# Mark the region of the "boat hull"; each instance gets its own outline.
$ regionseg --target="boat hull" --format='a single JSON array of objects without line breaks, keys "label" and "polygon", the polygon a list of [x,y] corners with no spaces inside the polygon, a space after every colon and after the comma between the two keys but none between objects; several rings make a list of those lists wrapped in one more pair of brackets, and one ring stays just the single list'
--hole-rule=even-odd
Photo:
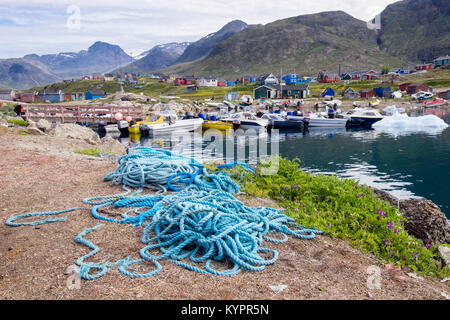
[{"label": "boat hull", "polygon": [[190,120],[179,120],[172,124],[166,123],[162,123],[151,125],[149,127],[149,135],[162,135],[183,132],[188,132],[193,131],[197,129],[202,126],[203,120],[201,119],[192,119]]},{"label": "boat hull", "polygon": [[233,125],[234,124],[225,122],[219,121],[204,121],[202,125],[202,129],[205,130],[213,129],[223,131],[233,130]]},{"label": "boat hull", "polygon": [[367,117],[351,117],[349,122],[348,120],[348,126],[353,127],[372,127],[373,124],[384,119],[384,117],[375,117],[371,118]]}]

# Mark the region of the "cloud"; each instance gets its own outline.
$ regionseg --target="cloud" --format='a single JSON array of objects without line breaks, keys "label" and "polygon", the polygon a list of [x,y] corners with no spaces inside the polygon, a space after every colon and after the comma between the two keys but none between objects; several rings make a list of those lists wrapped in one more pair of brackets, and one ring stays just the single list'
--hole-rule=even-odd
[{"label": "cloud", "polygon": [[[107,0],[63,0],[59,1],[49,0],[2,0],[0,6],[0,48],[0,58],[23,56],[29,53],[43,54],[64,51],[78,51],[86,48],[98,40],[119,44],[125,51],[135,54],[147,50],[158,44],[176,41],[195,41],[208,34],[216,31],[231,20],[239,19],[251,24],[265,24],[276,20],[298,15],[315,13],[323,11],[342,10],[361,20],[368,21],[395,0],[380,0],[375,2],[370,0],[281,0],[274,1],[260,0],[169,0],[130,0],[118,2]],[[80,27],[73,29],[67,28],[67,20],[71,18],[71,14],[67,12],[68,6],[77,6],[80,10]]]}]

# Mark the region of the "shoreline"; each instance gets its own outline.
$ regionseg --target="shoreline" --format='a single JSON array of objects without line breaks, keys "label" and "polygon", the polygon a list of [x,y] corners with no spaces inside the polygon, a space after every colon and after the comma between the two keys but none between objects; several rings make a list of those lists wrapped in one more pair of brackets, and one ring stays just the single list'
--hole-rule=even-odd
[{"label": "shoreline", "polygon": [[[104,175],[116,168],[116,163],[74,154],[73,150],[89,146],[88,142],[45,136],[0,135],[1,149],[3,156],[0,163],[5,172],[0,201],[6,205],[0,212],[0,228],[2,236],[0,247],[1,259],[7,263],[0,266],[0,296],[4,299],[34,298],[39,299],[209,299],[431,299],[443,299],[442,292],[448,292],[448,284],[429,278],[420,279],[412,277],[406,272],[369,254],[364,253],[350,245],[348,241],[333,238],[327,235],[319,236],[315,240],[307,241],[290,238],[287,243],[273,246],[280,254],[279,262],[260,272],[245,272],[231,278],[213,277],[196,274],[169,263],[164,263],[164,272],[152,278],[138,280],[111,273],[96,281],[83,281],[81,290],[67,290],[66,283],[68,277],[66,270],[80,256],[87,253],[88,249],[74,242],[74,237],[85,228],[98,224],[90,216],[80,212],[67,215],[69,221],[41,226],[37,228],[12,228],[5,226],[4,221],[12,215],[27,212],[54,210],[80,206],[81,199],[90,196],[116,193],[122,188],[103,181]],[[138,252],[141,246],[139,231],[108,224],[104,229],[89,236],[89,240],[100,246],[99,256],[92,260],[118,258]],[[368,267],[376,265],[381,269],[382,289],[371,290],[366,287]],[[278,207],[275,201],[242,194],[239,199],[247,205]],[[281,284],[289,286],[284,292],[274,292],[268,287]]]}]

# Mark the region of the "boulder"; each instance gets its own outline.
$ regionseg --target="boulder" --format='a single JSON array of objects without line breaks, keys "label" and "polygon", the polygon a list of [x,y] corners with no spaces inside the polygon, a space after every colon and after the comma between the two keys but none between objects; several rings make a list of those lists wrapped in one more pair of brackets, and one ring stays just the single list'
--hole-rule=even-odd
[{"label": "boulder", "polygon": [[105,136],[105,137],[101,139],[101,145],[100,149],[111,152],[117,155],[123,155],[127,153],[126,149],[118,140],[114,139],[110,136]]},{"label": "boulder", "polygon": [[445,246],[440,246],[439,245],[438,250],[446,266],[450,266],[450,248]]},{"label": "boulder", "polygon": [[400,201],[400,210],[408,221],[405,226],[409,233],[424,241],[424,243],[431,244],[446,243],[450,243],[450,226],[444,213],[439,208],[439,207],[432,202],[426,199],[420,198],[421,199],[404,200]]},{"label": "boulder", "polygon": [[44,133],[37,127],[35,122],[31,122],[28,127],[26,127],[23,131],[32,135],[43,135]]},{"label": "boulder", "polygon": [[58,124],[55,128],[50,131],[50,135],[54,135],[56,137],[67,138],[74,139],[83,140],[92,145],[97,145],[101,143],[99,135],[91,129],[86,127],[80,126],[76,124]]},{"label": "boulder", "polygon": [[408,200],[400,200],[385,191],[373,188],[374,192],[379,198],[388,202],[395,207],[400,206],[400,211],[408,221],[405,225],[406,230],[411,234],[428,244],[446,243],[450,243],[450,226],[446,217],[439,207],[432,202],[423,198]]},{"label": "boulder", "polygon": [[3,127],[8,128],[9,126],[7,121],[3,119],[0,119],[0,127]]},{"label": "boulder", "polygon": [[36,124],[39,129],[47,133],[51,131],[52,127],[52,123],[44,119],[40,119]]}]

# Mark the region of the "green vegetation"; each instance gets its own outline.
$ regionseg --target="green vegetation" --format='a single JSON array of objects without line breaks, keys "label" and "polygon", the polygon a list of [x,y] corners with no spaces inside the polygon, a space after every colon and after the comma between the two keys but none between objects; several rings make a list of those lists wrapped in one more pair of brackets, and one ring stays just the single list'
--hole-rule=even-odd
[{"label": "green vegetation", "polygon": [[102,152],[104,153],[108,153],[113,154],[112,152],[98,149],[96,148],[89,148],[91,149],[86,149],[74,151],[74,153],[80,154],[83,155],[98,157],[98,154]]},{"label": "green vegetation", "polygon": [[[80,81],[68,82],[69,83],[62,82],[50,84],[50,85],[31,88],[30,90],[35,91],[41,91],[45,90],[54,91],[62,90],[62,91],[67,93],[74,92],[84,92],[92,90],[102,90],[108,93],[114,93],[120,90],[120,84],[114,81],[92,80],[78,80]],[[134,86],[124,86],[124,89],[130,89]]]},{"label": "green vegetation", "polygon": [[30,124],[26,121],[17,119],[11,119],[6,122],[11,123],[12,123],[12,124],[26,127]]},{"label": "green vegetation", "polygon": [[285,213],[289,216],[294,218],[302,225],[322,230],[329,236],[346,240],[361,251],[375,255],[384,262],[390,262],[426,276],[443,277],[450,277],[450,268],[443,266],[436,246],[431,246],[409,235],[403,225],[406,220],[397,214],[397,208],[378,198],[370,188],[359,185],[356,181],[348,179],[340,179],[335,176],[313,175],[305,172],[299,168],[301,161],[297,159],[292,161],[280,158],[278,173],[274,175],[264,176],[259,173],[269,164],[262,165],[257,169],[258,173],[254,174],[245,173],[239,168],[231,169],[233,175],[241,185],[244,192],[255,197],[269,197],[277,201],[280,206],[286,209]]}]

